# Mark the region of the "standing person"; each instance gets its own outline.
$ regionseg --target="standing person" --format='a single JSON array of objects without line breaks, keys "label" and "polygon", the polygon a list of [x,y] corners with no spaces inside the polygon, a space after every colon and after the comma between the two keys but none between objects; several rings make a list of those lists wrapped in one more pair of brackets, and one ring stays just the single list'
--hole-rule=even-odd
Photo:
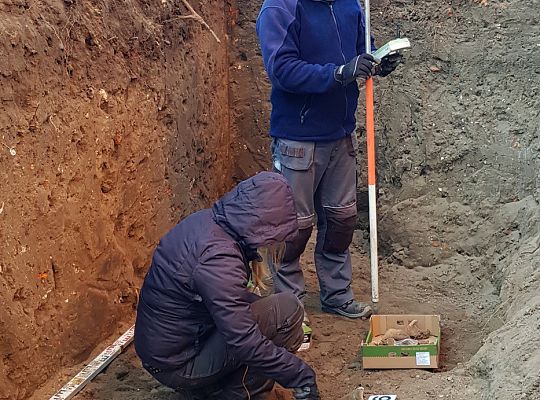
[{"label": "standing person", "polygon": [[386,58],[379,64],[365,50],[365,17],[358,0],[265,0],[259,15],[256,26],[265,66],[272,85],[270,130],[274,168],[286,177],[294,192],[300,234],[287,244],[283,262],[275,275],[275,284],[278,291],[292,292],[302,299],[305,292],[304,278],[299,261],[309,239],[316,216],[317,222],[317,241],[315,251],[315,263],[319,281],[322,310],[352,318],[367,318],[371,313],[371,306],[355,300],[351,289],[352,267],[349,251],[356,220],[356,159],[355,116],[359,93],[357,82],[374,75],[386,76],[398,66],[401,56],[397,55]]},{"label": "standing person", "polygon": [[282,252],[284,242],[293,238],[299,232],[292,191],[285,178],[275,173],[263,172],[243,182],[215,203],[212,209],[206,209],[188,216],[162,238],[153,255],[152,263],[146,276],[140,293],[135,328],[135,347],[145,369],[163,384],[177,390],[182,400],[223,400],[266,399],[275,381],[285,387],[294,389],[295,399],[319,400],[315,374],[311,367],[293,354],[302,343],[303,305],[292,293],[280,293],[261,298],[248,290],[248,281],[264,287],[264,275],[258,250],[265,248],[276,262]]}]

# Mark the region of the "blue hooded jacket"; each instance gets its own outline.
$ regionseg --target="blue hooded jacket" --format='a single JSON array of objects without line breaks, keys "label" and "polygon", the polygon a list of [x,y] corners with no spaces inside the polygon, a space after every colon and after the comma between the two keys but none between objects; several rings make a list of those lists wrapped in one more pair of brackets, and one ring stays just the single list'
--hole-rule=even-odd
[{"label": "blue hooded jacket", "polygon": [[315,374],[311,367],[286,349],[279,347],[262,335],[250,310],[250,304],[256,297],[245,288],[250,272],[248,264],[254,249],[294,238],[298,231],[298,227],[292,191],[284,177],[276,173],[262,172],[244,181],[214,204],[213,208],[199,211],[185,218],[162,238],[154,253],[151,266],[146,276],[140,293],[135,328],[135,348],[143,363],[155,368],[175,371],[197,355],[212,332],[218,331],[236,360],[255,369],[262,375],[276,381],[285,387],[300,387],[315,383]]},{"label": "blue hooded jacket", "polygon": [[359,92],[356,82],[344,86],[334,79],[334,71],[337,66],[347,63],[357,55],[365,53],[365,16],[358,0],[265,0],[257,20],[256,28],[261,47],[264,64],[272,84],[270,134],[274,137],[302,141],[329,141],[339,139],[353,133],[356,123],[355,115]]}]

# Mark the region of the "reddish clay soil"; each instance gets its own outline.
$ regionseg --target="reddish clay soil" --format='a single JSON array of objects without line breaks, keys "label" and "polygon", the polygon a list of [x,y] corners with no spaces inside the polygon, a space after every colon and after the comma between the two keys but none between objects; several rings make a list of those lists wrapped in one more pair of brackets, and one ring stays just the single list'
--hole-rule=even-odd
[{"label": "reddish clay soil", "polygon": [[196,21],[174,19],[187,11],[179,2],[126,2],[1,0],[0,5],[0,383],[0,399],[24,399],[62,368],[86,361],[94,349],[133,316],[137,293],[153,248],[160,236],[181,217],[207,204],[231,184],[231,172],[228,94],[228,73],[225,7],[220,1],[198,1],[199,9],[222,40],[220,44]]}]

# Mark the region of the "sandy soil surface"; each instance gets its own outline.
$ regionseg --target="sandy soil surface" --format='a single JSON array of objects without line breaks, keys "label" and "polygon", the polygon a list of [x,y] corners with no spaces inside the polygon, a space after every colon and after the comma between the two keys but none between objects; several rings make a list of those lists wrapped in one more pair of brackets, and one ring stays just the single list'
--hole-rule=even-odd
[{"label": "sandy soil surface", "polygon": [[[449,399],[467,399],[464,391],[475,393],[481,391],[482,383],[462,372],[456,372],[456,367],[461,367],[479,348],[485,335],[485,315],[477,305],[484,300],[482,295],[470,295],[471,286],[449,287],[448,281],[456,271],[449,268],[411,269],[383,264],[381,277],[382,285],[380,312],[389,313],[401,313],[440,314],[442,319],[442,366],[438,372],[423,370],[382,371],[362,371],[359,351],[361,342],[367,333],[369,322],[350,320],[321,312],[318,297],[318,289],[312,257],[305,257],[305,268],[308,287],[307,309],[314,329],[313,348],[300,355],[316,369],[323,399],[336,399],[348,393],[358,385],[364,385],[368,394],[397,394],[400,399],[416,399],[420,400],[438,398],[440,394]],[[132,345],[106,372],[96,378],[79,397],[87,400],[124,399],[134,400],[151,399],[175,399],[175,392],[163,387],[141,368]],[[354,279],[354,291],[361,300],[369,301],[370,292],[369,279],[369,259],[360,246],[353,246]],[[476,285],[477,279],[472,278],[471,283]],[[307,251],[313,251],[312,242]],[[360,237],[355,242],[363,242]]]}]

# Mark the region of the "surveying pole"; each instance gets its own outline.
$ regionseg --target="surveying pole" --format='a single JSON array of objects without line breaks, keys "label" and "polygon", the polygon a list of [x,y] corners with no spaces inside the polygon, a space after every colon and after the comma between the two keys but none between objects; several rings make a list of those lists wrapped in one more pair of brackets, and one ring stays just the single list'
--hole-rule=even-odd
[{"label": "surveying pole", "polygon": [[[376,310],[379,300],[379,285],[378,280],[379,276],[378,259],[377,228],[376,197],[376,162],[374,122],[374,112],[373,77],[368,77],[365,88],[366,98],[366,125],[367,147],[368,171],[369,218],[370,234],[370,258],[371,276],[372,302]],[[370,5],[369,0],[365,0],[365,41],[366,53],[371,54],[370,11]]]}]

